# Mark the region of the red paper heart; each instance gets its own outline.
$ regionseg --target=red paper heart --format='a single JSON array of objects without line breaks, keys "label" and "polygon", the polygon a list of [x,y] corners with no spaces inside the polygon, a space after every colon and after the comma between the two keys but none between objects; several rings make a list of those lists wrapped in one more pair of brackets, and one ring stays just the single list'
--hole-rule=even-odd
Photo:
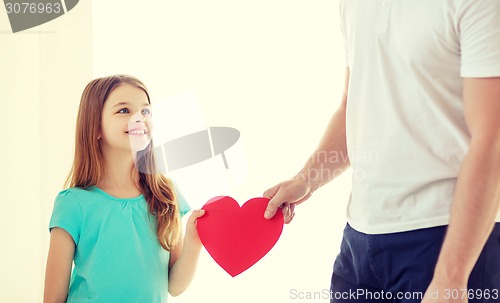
[{"label": "red paper heart", "polygon": [[210,255],[221,267],[233,277],[248,269],[268,253],[279,239],[283,228],[284,220],[282,212],[278,211],[272,219],[268,220],[263,217],[269,198],[253,198],[249,200],[240,208],[239,203],[229,196],[219,196],[211,199],[201,208],[205,210],[205,215],[197,220],[197,229],[202,243]]}]

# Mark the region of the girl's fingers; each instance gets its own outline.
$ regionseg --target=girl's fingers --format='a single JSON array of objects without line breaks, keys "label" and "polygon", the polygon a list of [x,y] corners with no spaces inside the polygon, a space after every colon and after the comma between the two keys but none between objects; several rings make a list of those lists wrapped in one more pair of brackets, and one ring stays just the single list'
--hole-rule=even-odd
[{"label": "girl's fingers", "polygon": [[188,221],[191,223],[195,223],[194,222],[197,218],[201,217],[205,214],[205,210],[200,209],[198,210],[194,210],[190,217]]}]

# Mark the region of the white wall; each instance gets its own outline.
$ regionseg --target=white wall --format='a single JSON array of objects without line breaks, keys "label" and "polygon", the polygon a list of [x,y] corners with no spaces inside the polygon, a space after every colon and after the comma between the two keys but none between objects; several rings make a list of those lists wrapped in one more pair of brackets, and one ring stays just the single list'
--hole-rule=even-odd
[{"label": "white wall", "polygon": [[82,1],[72,11],[47,24],[12,35],[3,4],[0,9],[0,101],[2,105],[1,173],[0,184],[3,195],[0,217],[0,302],[41,302],[45,264],[49,240],[48,223],[55,195],[61,189],[72,160],[75,117],[82,88],[91,78],[91,1]]},{"label": "white wall", "polygon": [[[218,157],[171,174],[182,180],[182,188],[193,207],[199,207],[213,194],[231,195],[241,202],[261,194],[267,188],[297,172],[315,147],[327,122],[340,100],[344,72],[343,47],[338,18],[338,1],[291,1],[287,0],[257,1],[151,1],[108,1],[81,1],[69,14],[35,29],[54,32],[39,34],[8,34],[4,32],[0,35],[0,98],[7,107],[5,125],[15,126],[15,132],[7,132],[2,150],[2,190],[7,193],[4,210],[0,215],[1,237],[0,264],[0,302],[27,302],[40,301],[48,239],[47,226],[54,197],[60,189],[72,159],[73,133],[79,97],[86,83],[92,78],[109,74],[126,73],[139,77],[149,88],[154,104],[170,101],[163,119],[175,119],[176,130],[162,129],[172,136],[208,126],[229,126],[241,131],[240,141],[228,151],[230,170],[222,169]],[[297,214],[292,224],[285,227],[282,237],[272,251],[256,265],[236,278],[232,278],[216,265],[206,252],[202,252],[198,273],[190,288],[171,302],[197,302],[203,300],[223,302],[301,302],[290,298],[290,290],[319,291],[328,288],[332,265],[339,246],[344,220],[344,210],[350,187],[349,176],[345,176],[321,189],[306,203],[296,209]],[[0,10],[0,30],[8,31],[9,27]],[[182,100],[186,94],[193,96],[191,109]],[[211,183],[211,191],[200,183],[204,180]],[[241,182],[230,183],[237,177]]]}]

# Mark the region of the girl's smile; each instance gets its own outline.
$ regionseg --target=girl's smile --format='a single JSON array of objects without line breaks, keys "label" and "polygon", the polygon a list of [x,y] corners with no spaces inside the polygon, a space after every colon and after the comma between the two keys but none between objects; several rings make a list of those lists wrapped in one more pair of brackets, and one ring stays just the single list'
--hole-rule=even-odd
[{"label": "girl's smile", "polygon": [[133,129],[125,132],[130,135],[143,136],[148,134],[148,133],[147,129]]},{"label": "girl's smile", "polygon": [[[100,142],[102,148],[105,153],[113,151],[124,150],[130,151],[132,156],[138,151],[143,150],[151,141],[152,133],[151,108],[146,94],[143,90],[128,84],[122,84],[114,89],[109,96],[104,105],[101,117],[100,132],[101,137]],[[119,136],[120,133],[127,137]]]}]

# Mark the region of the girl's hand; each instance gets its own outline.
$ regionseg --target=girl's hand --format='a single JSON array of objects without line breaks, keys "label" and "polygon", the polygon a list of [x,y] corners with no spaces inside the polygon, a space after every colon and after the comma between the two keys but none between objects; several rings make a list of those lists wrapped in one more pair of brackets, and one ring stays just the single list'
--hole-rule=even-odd
[{"label": "girl's hand", "polygon": [[194,275],[202,245],[196,228],[196,220],[200,217],[204,215],[205,211],[203,210],[194,210],[187,222],[185,235],[183,239],[179,239],[179,243],[170,254],[170,261],[169,268],[170,266],[168,289],[169,293],[173,296],[176,296],[182,293],[189,285]]},{"label": "girl's hand", "polygon": [[184,239],[185,245],[189,245],[200,246],[201,248],[201,243],[196,227],[196,220],[200,217],[201,217],[205,214],[205,210],[194,210],[192,214],[190,216],[187,223],[186,228],[186,234]]}]

